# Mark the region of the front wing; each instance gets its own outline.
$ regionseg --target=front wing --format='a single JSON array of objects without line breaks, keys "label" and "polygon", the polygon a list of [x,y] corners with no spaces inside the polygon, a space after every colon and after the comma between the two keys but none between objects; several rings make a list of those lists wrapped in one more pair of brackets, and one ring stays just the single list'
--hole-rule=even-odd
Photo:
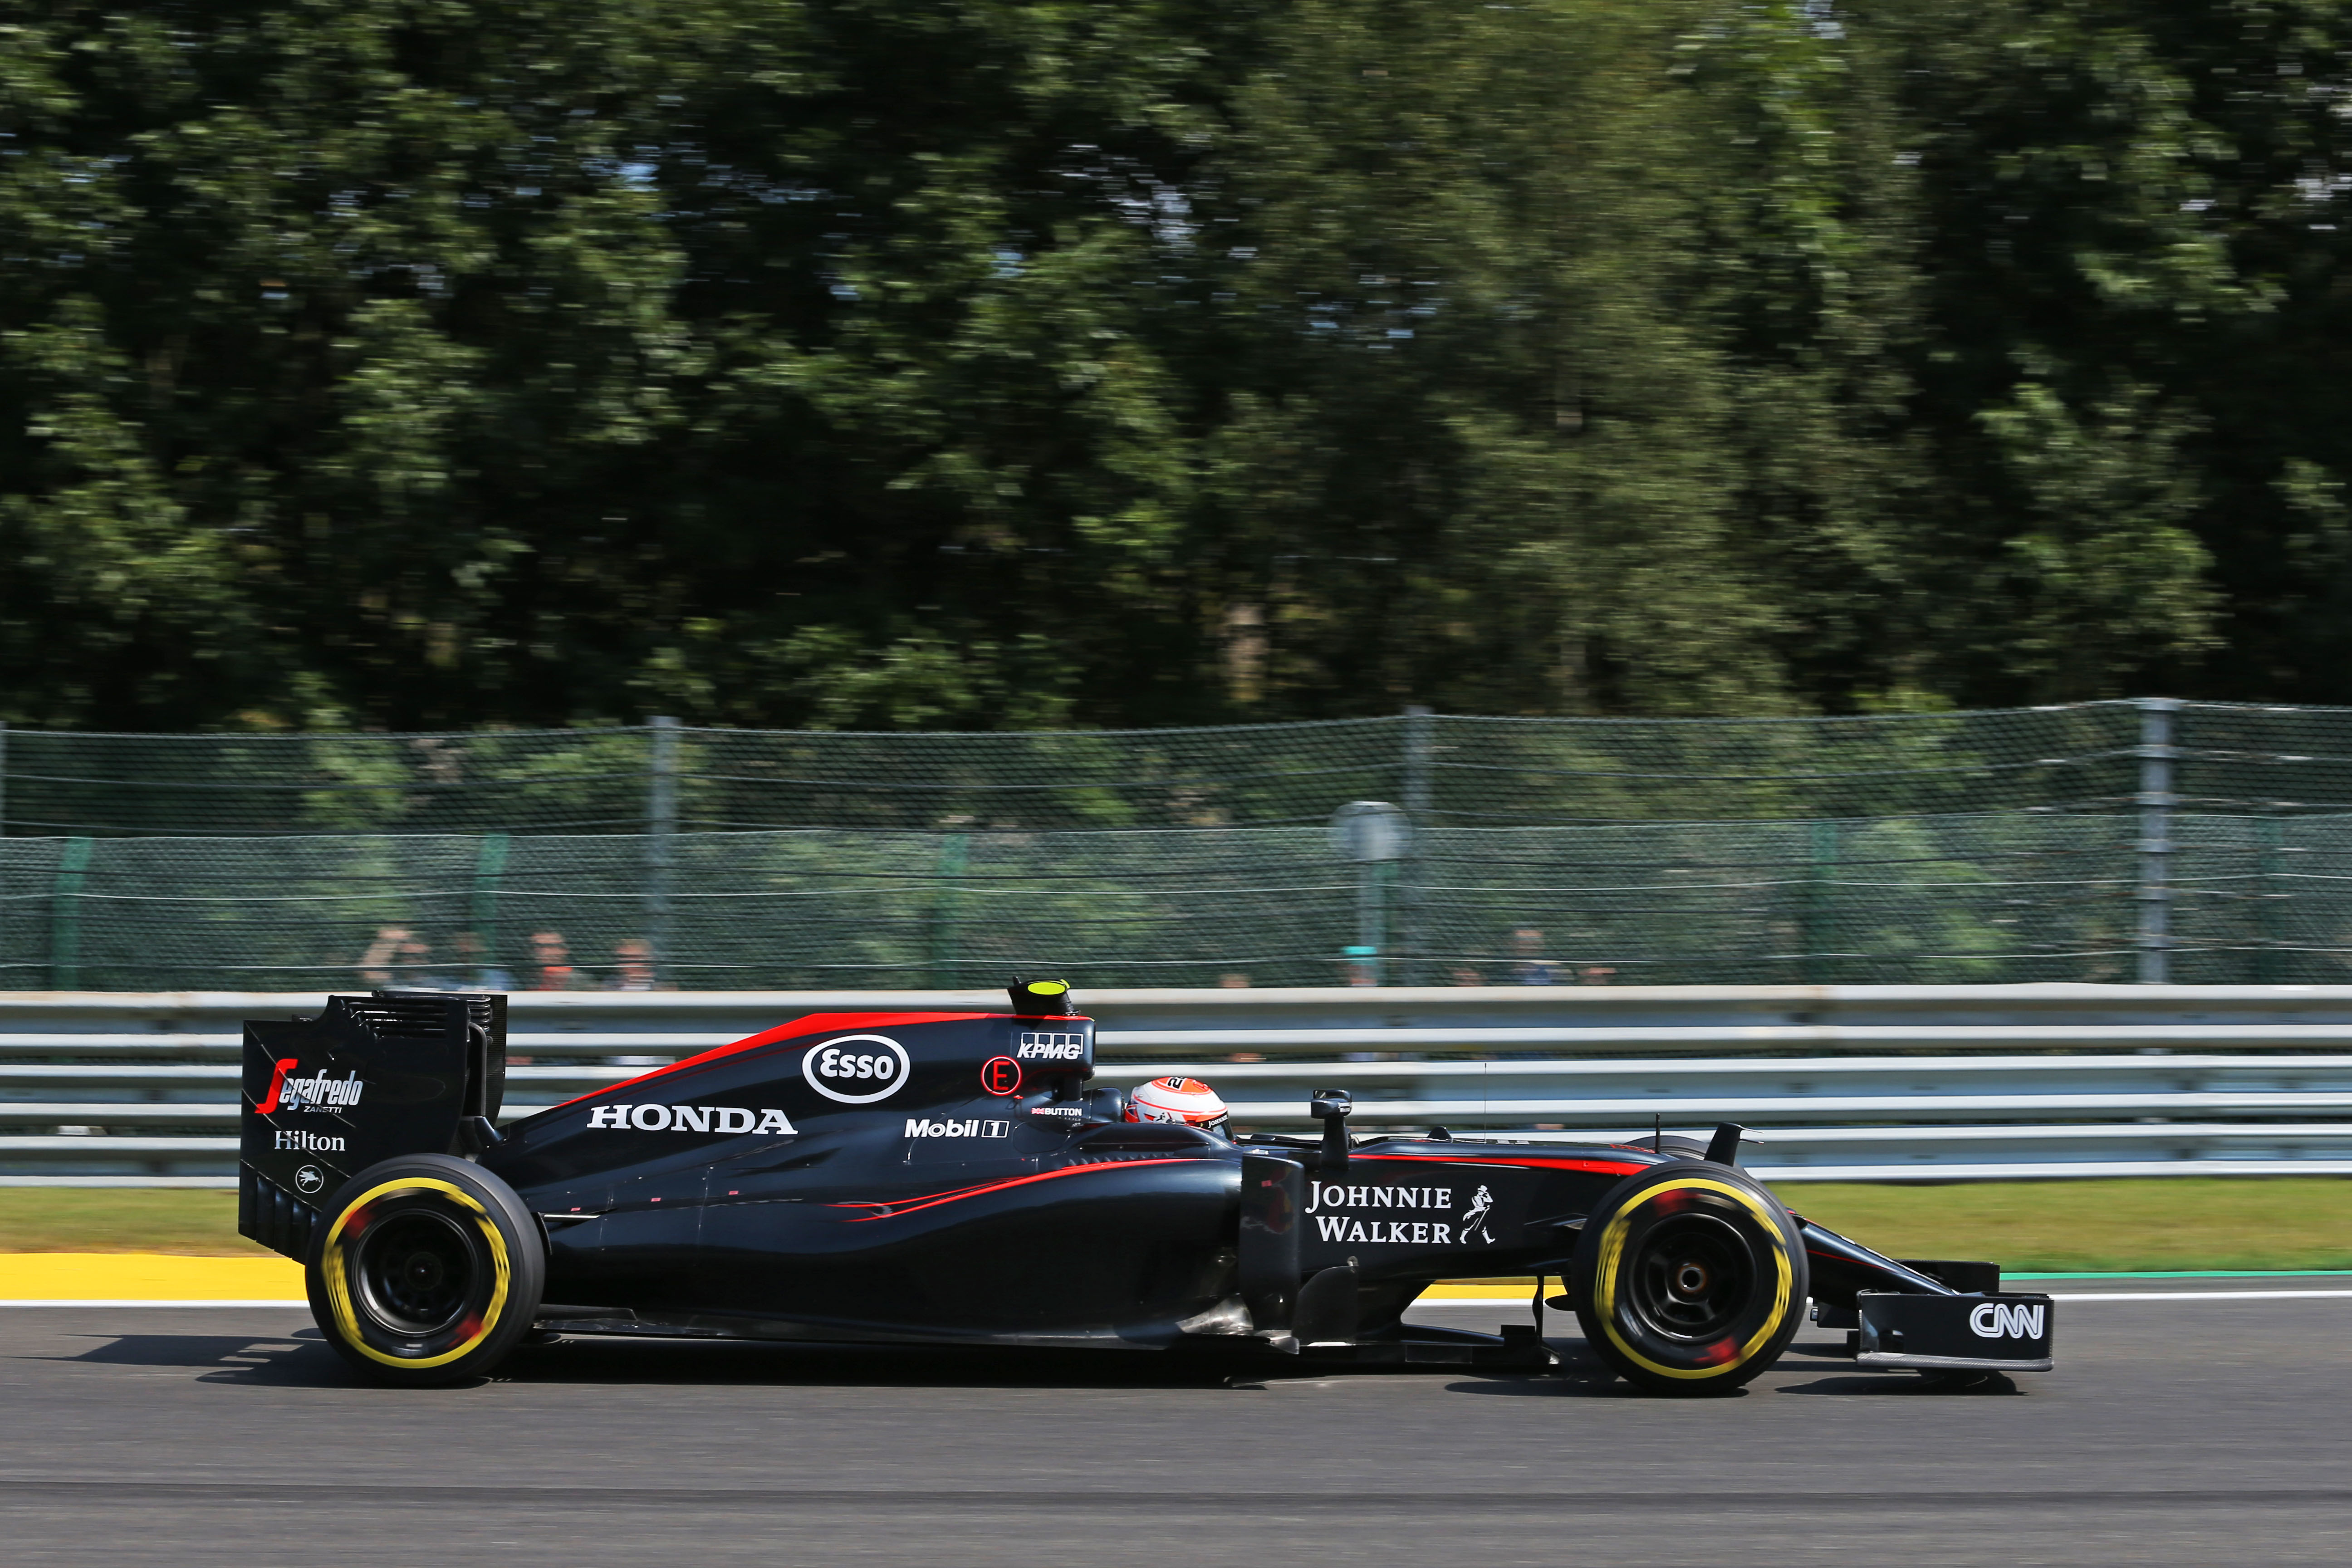
[{"label": "front wing", "polygon": [[1856,1360],[1860,1364],[1923,1370],[2052,1371],[2053,1328],[2052,1298],[2035,1294],[1933,1295],[1864,1292],[1857,1294]]}]

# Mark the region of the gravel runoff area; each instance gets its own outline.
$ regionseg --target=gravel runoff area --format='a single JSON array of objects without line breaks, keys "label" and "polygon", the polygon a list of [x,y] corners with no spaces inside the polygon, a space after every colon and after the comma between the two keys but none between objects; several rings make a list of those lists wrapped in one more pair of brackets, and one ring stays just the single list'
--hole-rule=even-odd
[{"label": "gravel runoff area", "polygon": [[[496,1381],[442,1392],[390,1392],[358,1385],[298,1310],[11,1308],[0,1319],[0,1532],[10,1565],[184,1565],[710,1563],[1255,1564],[1286,1559],[1535,1564],[1608,1559],[1629,1564],[2338,1563],[2352,1556],[2352,1436],[2340,1416],[2352,1357],[2352,1280],[2266,1279],[2048,1282],[2058,1296],[2060,1371],[1941,1393],[1913,1374],[1861,1373],[1810,1330],[1780,1366],[1738,1396],[1694,1402],[1649,1399],[1601,1375],[1575,1337],[1555,1338],[1565,1367],[1540,1377],[1442,1372],[1345,1374],[1179,1364],[1156,1357],[569,1341],[525,1351]],[[1491,1328],[1496,1307],[1430,1306],[1432,1321]]]}]

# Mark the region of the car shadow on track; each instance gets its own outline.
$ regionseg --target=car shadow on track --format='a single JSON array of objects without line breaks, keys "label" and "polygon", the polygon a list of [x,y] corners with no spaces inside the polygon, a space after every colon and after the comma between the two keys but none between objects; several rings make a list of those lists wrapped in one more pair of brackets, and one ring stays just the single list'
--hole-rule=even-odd
[{"label": "car shadow on track", "polygon": [[352,1381],[351,1369],[327,1347],[315,1328],[281,1335],[252,1335],[142,1333],[91,1336],[103,1342],[76,1354],[49,1358],[88,1364],[203,1370],[198,1382],[274,1387],[337,1385]]},{"label": "car shadow on track", "polygon": [[1844,1347],[1832,1341],[1791,1345],[1775,1370],[1780,1374],[1840,1372],[1806,1384],[1779,1384],[1774,1392],[1823,1395],[2013,1395],[2025,1392],[2006,1374],[1990,1372],[1923,1373],[1895,1369],[1865,1369],[1855,1366]]},{"label": "car shadow on track", "polygon": [[1902,1395],[1933,1397],[1970,1396],[2014,1396],[2026,1392],[2004,1373],[1985,1373],[1959,1375],[1924,1375],[1912,1372],[1890,1370],[1827,1377],[1811,1383],[1780,1386],[1775,1392],[1785,1394],[1844,1396],[1858,1395]]},{"label": "car shadow on track", "polygon": [[521,1384],[765,1384],[777,1386],[1269,1390],[1402,1378],[1454,1380],[1446,1386],[1468,1391],[1611,1397],[1635,1394],[1575,1340],[1548,1341],[1561,1364],[1542,1372],[1417,1363],[1348,1365],[1321,1358],[1303,1359],[1245,1344],[1197,1346],[1171,1351],[1117,1351],[714,1342],[575,1336],[519,1350],[495,1374],[499,1381]]},{"label": "car shadow on track", "polygon": [[[1328,1369],[1302,1369],[1288,1359],[1167,1352],[769,1343],[583,1336],[518,1348],[490,1378],[460,1384],[713,1385],[1024,1388],[1224,1388],[1237,1379],[1328,1374]],[[51,1359],[90,1364],[189,1370],[201,1383],[257,1387],[365,1386],[367,1380],[329,1348],[314,1327],[286,1334],[149,1333],[96,1335],[90,1348]]]},{"label": "car shadow on track", "polygon": [[[758,1343],[577,1336],[519,1348],[492,1377],[464,1384],[709,1386],[1273,1391],[1399,1377],[1444,1378],[1447,1392],[1486,1396],[1619,1399],[1651,1397],[1618,1378],[1580,1339],[1549,1341],[1560,1363],[1548,1372],[1478,1371],[1427,1365],[1346,1367],[1259,1353]],[[278,1335],[142,1333],[98,1336],[103,1342],[60,1359],[91,1364],[188,1369],[204,1384],[259,1388],[365,1386],[365,1379],[329,1349],[313,1327]],[[2019,1392],[2005,1377],[1962,1384],[1887,1373],[1848,1373],[1768,1391],[1822,1394],[2003,1394]],[[1835,1356],[1799,1350],[1780,1364],[1780,1373],[1825,1372]]]},{"label": "car shadow on track", "polygon": [[[1839,1346],[1792,1346],[1773,1370],[1755,1384],[1697,1396],[1711,1399],[1738,1399],[1752,1394],[1803,1394],[1820,1395],[2006,1395],[2023,1392],[2009,1378],[2000,1373],[1921,1374],[1909,1371],[1856,1369]],[[1536,1376],[1498,1377],[1450,1384],[1448,1391],[1472,1394],[1560,1398],[1650,1398],[1656,1397],[1619,1379],[1581,1341],[1549,1342],[1562,1363],[1550,1373]],[[1802,1376],[1828,1371],[1832,1363],[1844,1366],[1845,1373],[1793,1384],[1783,1381],[1790,1373]]]},{"label": "car shadow on track", "polygon": [[718,1342],[581,1336],[520,1349],[495,1374],[500,1381],[537,1384],[743,1384],[845,1387],[928,1386],[984,1388],[1148,1388],[1221,1386],[1235,1367],[1229,1358],[1153,1352]]}]

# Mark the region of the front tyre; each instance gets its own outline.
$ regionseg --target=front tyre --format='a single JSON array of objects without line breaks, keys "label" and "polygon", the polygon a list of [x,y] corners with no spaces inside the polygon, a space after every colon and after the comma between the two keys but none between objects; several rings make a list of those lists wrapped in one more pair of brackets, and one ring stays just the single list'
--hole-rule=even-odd
[{"label": "front tyre", "polygon": [[1607,1194],[1585,1221],[1573,1266],[1577,1315],[1590,1344],[1614,1370],[1637,1385],[1663,1394],[1692,1395],[1728,1390],[1748,1382],[1775,1363],[1797,1332],[1809,1292],[1808,1268],[1801,1234],[1786,1210],[1765,1186],[1737,1168],[1699,1161],[1677,1161],[1631,1175]]},{"label": "front tyre", "polygon": [[544,1289],[545,1254],[537,1222],[509,1185],[476,1164],[444,1155],[413,1155],[384,1161],[358,1174],[336,1194],[315,1229],[305,1272],[313,1318],[336,1352],[378,1382],[407,1385],[446,1384],[485,1374],[530,1331]]}]

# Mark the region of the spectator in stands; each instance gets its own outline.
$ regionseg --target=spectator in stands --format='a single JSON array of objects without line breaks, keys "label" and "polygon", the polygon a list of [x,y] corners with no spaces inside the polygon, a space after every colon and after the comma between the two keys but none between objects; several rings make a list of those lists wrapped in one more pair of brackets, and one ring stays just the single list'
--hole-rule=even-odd
[{"label": "spectator in stands", "polygon": [[372,989],[389,988],[394,983],[393,964],[403,945],[410,940],[411,934],[407,928],[398,925],[386,925],[380,928],[360,959],[358,968],[362,984]]},{"label": "spectator in stands", "polygon": [[565,991],[577,986],[576,972],[570,961],[567,946],[562,933],[552,931],[542,931],[530,937],[533,950],[530,989],[537,991]]},{"label": "spectator in stands", "polygon": [[482,942],[475,931],[460,931],[455,940],[460,987],[469,986],[477,991],[507,992],[515,988],[511,973],[486,958]]},{"label": "spectator in stands", "polygon": [[1514,946],[1518,956],[1513,965],[1515,983],[1525,985],[1549,985],[1557,984],[1558,966],[1554,961],[1542,956],[1544,935],[1541,930],[1531,925],[1522,925],[1514,932]]},{"label": "spectator in stands", "polygon": [[616,973],[610,984],[611,989],[621,991],[651,991],[656,989],[655,966],[650,944],[642,939],[625,939],[615,945],[614,952]]},{"label": "spectator in stands", "polygon": [[413,934],[404,934],[394,952],[394,985],[404,989],[445,989],[452,987],[452,977],[442,974],[433,966],[431,945]]}]

